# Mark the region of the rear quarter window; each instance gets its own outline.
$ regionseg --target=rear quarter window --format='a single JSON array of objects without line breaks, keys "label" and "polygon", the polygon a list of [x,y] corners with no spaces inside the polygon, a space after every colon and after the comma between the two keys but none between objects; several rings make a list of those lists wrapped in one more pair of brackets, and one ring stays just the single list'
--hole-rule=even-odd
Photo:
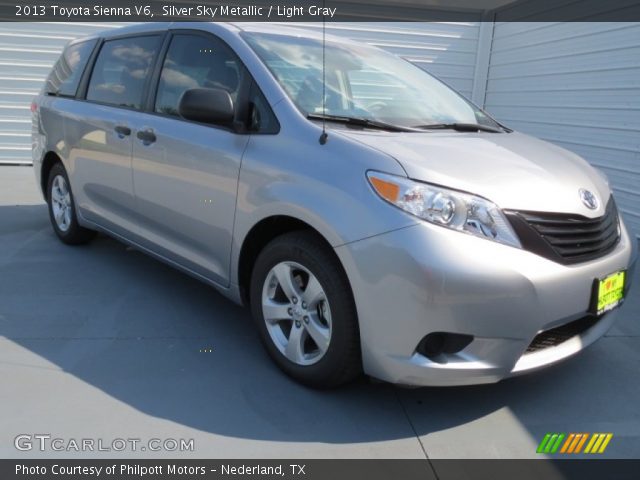
[{"label": "rear quarter window", "polygon": [[46,81],[45,90],[46,93],[64,96],[75,96],[83,72],[86,66],[88,59],[98,41],[94,39],[77,43],[67,46],[53,68]]}]

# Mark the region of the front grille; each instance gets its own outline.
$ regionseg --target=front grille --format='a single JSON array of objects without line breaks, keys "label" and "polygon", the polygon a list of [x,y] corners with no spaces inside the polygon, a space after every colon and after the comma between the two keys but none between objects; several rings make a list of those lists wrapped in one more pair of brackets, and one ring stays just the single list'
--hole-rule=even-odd
[{"label": "front grille", "polygon": [[595,325],[599,321],[599,317],[590,316],[586,316],[577,320],[540,333],[536,336],[528,347],[525,353],[533,353],[551,347],[557,346],[573,337],[582,333]]},{"label": "front grille", "polygon": [[523,248],[550,259],[565,264],[581,262],[600,257],[611,251],[619,241],[620,237],[618,213],[612,196],[607,205],[604,216],[593,219],[579,215],[569,214],[530,212],[506,212],[511,223],[520,238]]}]

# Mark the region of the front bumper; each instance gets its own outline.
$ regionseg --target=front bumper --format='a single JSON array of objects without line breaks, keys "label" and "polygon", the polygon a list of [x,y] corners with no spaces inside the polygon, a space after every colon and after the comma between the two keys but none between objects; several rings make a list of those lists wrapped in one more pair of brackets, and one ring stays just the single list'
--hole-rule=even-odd
[{"label": "front bumper", "polygon": [[[627,292],[638,247],[621,224],[621,240],[612,252],[598,259],[575,265],[561,265],[529,252],[425,223],[415,225],[335,248],[350,280],[359,316],[364,371],[369,375],[388,382],[418,386],[436,386],[492,383],[508,377],[547,366],[575,354],[603,335],[615,321],[617,309],[604,315],[589,328],[560,344],[531,353],[525,352],[538,333],[584,318],[589,308],[593,281],[621,269],[627,269]],[[435,332],[473,335],[473,341],[461,351],[433,360],[417,352],[418,343],[426,335]]]}]

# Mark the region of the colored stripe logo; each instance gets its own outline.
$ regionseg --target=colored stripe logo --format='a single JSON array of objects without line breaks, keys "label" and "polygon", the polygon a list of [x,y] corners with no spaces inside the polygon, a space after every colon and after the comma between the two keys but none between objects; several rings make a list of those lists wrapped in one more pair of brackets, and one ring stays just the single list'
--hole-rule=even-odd
[{"label": "colored stripe logo", "polygon": [[546,433],[538,447],[535,453],[546,454],[577,454],[581,453],[590,454],[603,454],[613,436],[613,433],[571,433],[567,434],[563,433]]}]

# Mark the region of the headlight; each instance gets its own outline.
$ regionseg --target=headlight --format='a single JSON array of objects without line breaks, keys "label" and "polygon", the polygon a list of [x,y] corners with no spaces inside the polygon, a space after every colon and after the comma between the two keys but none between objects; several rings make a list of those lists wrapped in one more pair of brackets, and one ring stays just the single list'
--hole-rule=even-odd
[{"label": "headlight", "polygon": [[488,200],[472,195],[424,183],[418,182],[401,177],[371,171],[366,174],[369,181],[374,190],[386,201],[399,208],[428,222],[462,232],[520,248],[521,244],[505,217],[497,206]]}]

